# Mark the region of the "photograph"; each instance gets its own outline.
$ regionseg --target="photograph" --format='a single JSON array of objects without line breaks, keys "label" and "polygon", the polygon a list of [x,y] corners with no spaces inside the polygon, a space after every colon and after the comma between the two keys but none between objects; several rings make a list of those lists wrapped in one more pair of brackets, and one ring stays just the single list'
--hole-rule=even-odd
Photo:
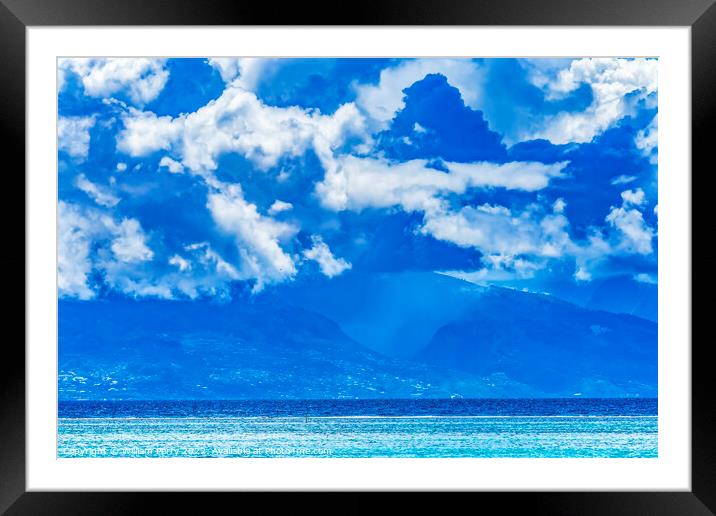
[{"label": "photograph", "polygon": [[56,279],[57,283],[57,457],[97,461],[106,458],[198,458],[303,459],[402,458],[659,459],[658,160],[659,56],[575,57],[100,57],[57,57]]}]

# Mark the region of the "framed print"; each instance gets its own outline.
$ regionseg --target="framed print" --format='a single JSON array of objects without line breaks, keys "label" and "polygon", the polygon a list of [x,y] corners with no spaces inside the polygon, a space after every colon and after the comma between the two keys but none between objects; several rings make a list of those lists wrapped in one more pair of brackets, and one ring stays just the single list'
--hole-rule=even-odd
[{"label": "framed print", "polygon": [[290,10],[278,12],[220,2],[201,9],[189,2],[107,5],[69,1],[3,2],[3,107],[7,149],[18,158],[16,185],[26,193],[3,205],[11,222],[24,212],[24,260],[9,252],[8,267],[25,269],[24,348],[8,343],[3,369],[2,508],[17,513],[137,510],[151,491],[467,491],[547,514],[710,514],[714,507],[713,403],[708,393],[706,345],[692,330],[692,224],[702,219],[692,208],[692,170],[706,168],[707,131],[713,104],[716,9],[709,0],[681,5],[665,1],[565,5],[545,0],[514,10],[505,2],[467,3],[439,9],[432,3],[389,2],[347,21]]}]

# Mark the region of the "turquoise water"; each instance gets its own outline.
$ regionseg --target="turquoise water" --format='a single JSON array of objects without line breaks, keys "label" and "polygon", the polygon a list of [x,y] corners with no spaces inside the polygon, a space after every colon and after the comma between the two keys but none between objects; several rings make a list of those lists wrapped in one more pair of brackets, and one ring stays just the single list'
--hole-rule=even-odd
[{"label": "turquoise water", "polygon": [[[58,422],[58,457],[65,457],[399,457],[528,457],[562,458],[575,457],[657,457],[658,447],[656,401],[631,402],[582,400],[546,403],[536,400],[496,400],[492,403],[425,400],[425,405],[414,401],[388,400],[366,404],[326,402],[309,402],[315,405],[301,405],[294,402],[249,402],[232,405],[204,405],[187,407],[186,402],[159,402],[148,405],[121,403],[116,406],[92,403],[61,406]],[[359,415],[312,415],[326,413],[363,412]],[[529,414],[505,416],[504,411]]]}]

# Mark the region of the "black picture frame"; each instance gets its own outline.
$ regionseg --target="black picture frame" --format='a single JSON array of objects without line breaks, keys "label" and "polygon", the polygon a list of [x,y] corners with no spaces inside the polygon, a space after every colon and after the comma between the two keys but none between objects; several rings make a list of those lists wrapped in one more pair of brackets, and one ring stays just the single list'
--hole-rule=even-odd
[{"label": "black picture frame", "polygon": [[[5,161],[5,195],[1,205],[6,243],[1,259],[5,277],[7,307],[4,311],[6,337],[0,357],[0,510],[9,514],[106,514],[145,513],[150,501],[160,502],[164,513],[176,508],[187,510],[198,501],[184,493],[95,493],[25,492],[25,354],[19,338],[24,342],[25,300],[25,226],[18,219],[18,213],[25,213],[25,143],[25,90],[26,28],[30,26],[139,25],[516,25],[691,26],[692,114],[692,181],[698,170],[701,184],[714,167],[707,150],[713,146],[709,129],[716,114],[716,0],[457,0],[450,3],[424,0],[385,0],[353,10],[339,9],[340,4],[288,3],[279,9],[269,3],[210,0],[199,3],[192,0],[0,0],[0,123]],[[692,364],[692,491],[688,492],[587,492],[475,493],[478,503],[499,503],[501,511],[557,515],[638,515],[703,515],[716,513],[716,402],[711,393],[711,363],[707,358],[712,339],[697,339],[694,332],[691,344]],[[709,203],[696,203],[700,194],[692,187],[692,220],[700,225],[708,218]],[[692,271],[700,272],[714,263],[707,253],[698,253],[696,241],[692,246]],[[223,504],[228,496],[250,496],[236,493],[211,498]],[[692,315],[709,308],[692,302]],[[699,286],[706,292],[709,280],[706,274]],[[200,497],[202,512],[206,511],[206,497]],[[360,509],[361,501],[351,502],[353,510]]]}]

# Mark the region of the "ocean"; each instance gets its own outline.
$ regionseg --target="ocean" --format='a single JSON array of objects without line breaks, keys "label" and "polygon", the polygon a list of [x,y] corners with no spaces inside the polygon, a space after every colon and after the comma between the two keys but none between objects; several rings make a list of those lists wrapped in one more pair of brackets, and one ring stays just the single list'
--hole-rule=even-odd
[{"label": "ocean", "polygon": [[155,458],[178,457],[204,457],[264,458],[279,457],[363,458],[376,457],[437,458],[471,457],[476,458],[646,458],[658,456],[657,399],[444,399],[366,400],[98,401],[59,401],[57,455],[62,458],[142,457]]}]

